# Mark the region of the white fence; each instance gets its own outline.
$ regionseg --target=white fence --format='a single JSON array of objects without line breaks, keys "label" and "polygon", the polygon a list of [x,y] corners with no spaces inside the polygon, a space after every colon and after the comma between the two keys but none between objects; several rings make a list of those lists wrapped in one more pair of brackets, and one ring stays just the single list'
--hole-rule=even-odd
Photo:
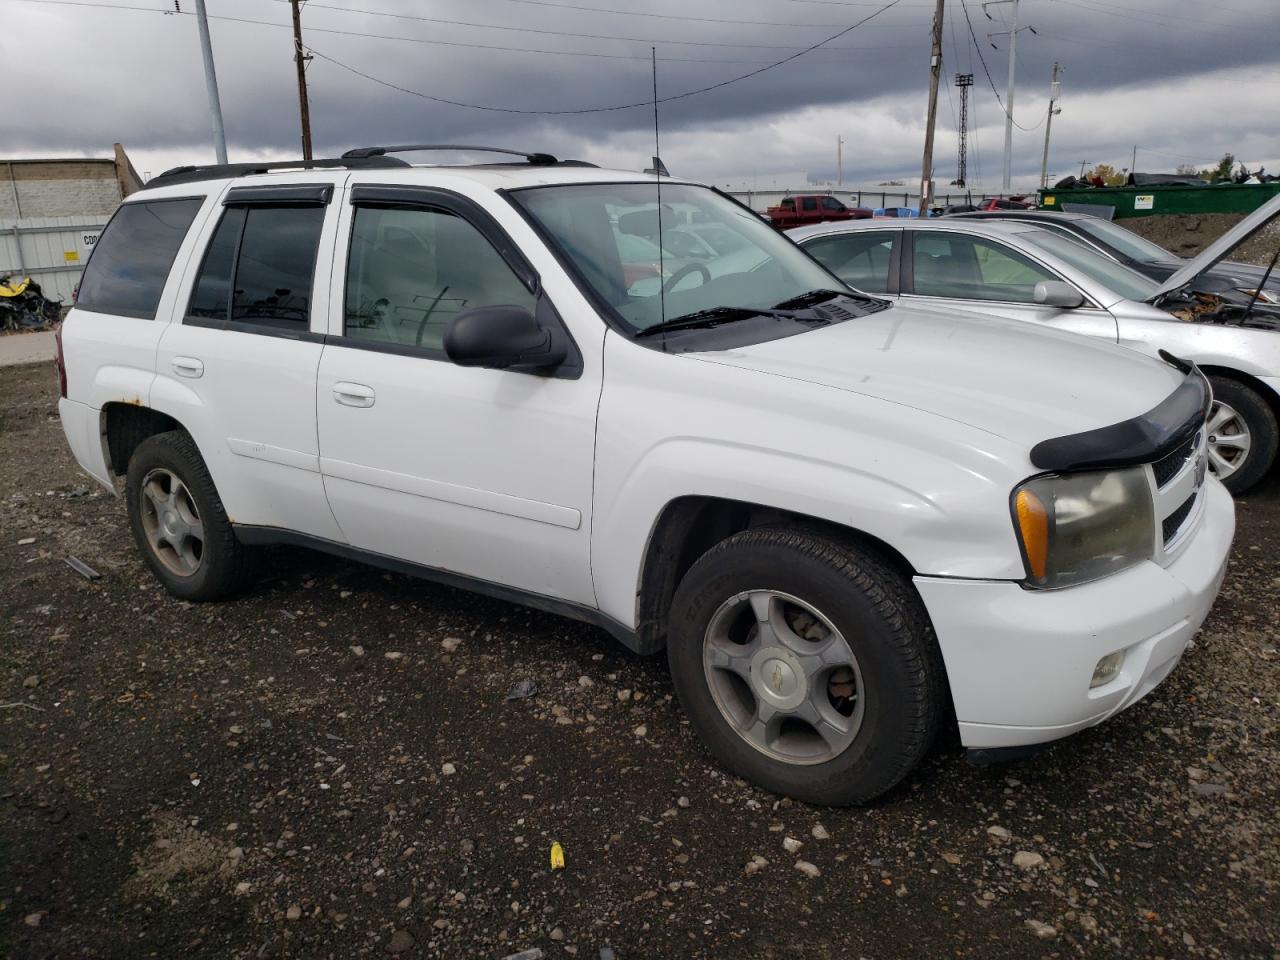
[{"label": "white fence", "polygon": [[46,297],[66,303],[70,301],[89,255],[110,216],[104,215],[69,217],[0,219],[0,277],[8,276],[16,279],[29,276],[40,285]]}]

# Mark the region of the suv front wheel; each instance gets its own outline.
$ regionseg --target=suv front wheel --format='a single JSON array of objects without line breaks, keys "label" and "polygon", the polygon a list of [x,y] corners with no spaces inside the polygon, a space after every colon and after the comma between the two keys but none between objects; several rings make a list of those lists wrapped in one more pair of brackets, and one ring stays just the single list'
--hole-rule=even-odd
[{"label": "suv front wheel", "polygon": [[251,572],[251,551],[237,540],[208,471],[190,435],[179,430],[154,435],[140,443],[130,459],[126,479],[126,496],[131,530],[145,561],[171,594],[181,599],[200,601],[220,599],[234,592],[244,584]]},{"label": "suv front wheel", "polygon": [[667,650],[674,686],[694,728],[720,762],[738,774],[777,793],[820,804],[848,805],[868,802],[899,783],[925,754],[938,728],[945,702],[943,669],[937,643],[920,600],[906,580],[871,552],[820,534],[784,528],[762,528],[733,535],[699,559],[682,580],[674,600]]}]

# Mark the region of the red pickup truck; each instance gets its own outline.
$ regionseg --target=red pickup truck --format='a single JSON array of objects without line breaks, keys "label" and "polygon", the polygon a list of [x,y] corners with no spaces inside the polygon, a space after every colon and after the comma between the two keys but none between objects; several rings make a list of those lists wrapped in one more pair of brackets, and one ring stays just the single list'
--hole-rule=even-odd
[{"label": "red pickup truck", "polygon": [[859,207],[848,207],[833,197],[824,195],[800,195],[783,199],[778,205],[769,207],[766,211],[766,216],[777,229],[786,229],[797,226],[822,222],[869,218],[873,215],[870,209]]}]

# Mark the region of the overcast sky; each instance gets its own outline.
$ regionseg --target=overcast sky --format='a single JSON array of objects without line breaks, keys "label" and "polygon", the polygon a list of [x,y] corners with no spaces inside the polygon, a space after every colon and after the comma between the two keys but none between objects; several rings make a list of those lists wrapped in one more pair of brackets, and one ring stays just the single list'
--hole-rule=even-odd
[{"label": "overcast sky", "polygon": [[[641,168],[654,150],[651,107],[559,116],[497,113],[434,102],[385,84],[449,100],[531,111],[580,110],[646,101],[651,97],[650,45],[657,46],[659,98],[731,79],[788,56],[876,12],[887,0],[312,0],[303,9],[304,43],[317,54],[307,69],[316,155],[333,155],[353,145],[428,141],[514,146],[631,169]],[[1276,0],[1021,0],[1018,53],[1014,141],[1015,186],[1038,182],[1051,66],[1062,62],[1062,113],[1054,118],[1049,171],[1054,179],[1100,161],[1128,168],[1136,143],[1139,171],[1171,171],[1181,162],[1209,165],[1228,150],[1250,165],[1280,172]],[[918,178],[925,117],[933,0],[901,1],[835,41],[774,69],[716,90],[660,104],[662,155],[671,173],[724,183],[756,177],[762,189],[780,172],[835,178],[836,135],[843,135],[845,184]],[[124,143],[140,172],[214,160],[193,0],[136,0],[0,0],[7,25],[0,66],[10,121],[0,150],[7,156],[109,156],[112,141]],[[206,0],[231,160],[298,156],[299,124],[288,0]],[[1004,115],[983,69],[959,0],[948,0],[935,161],[939,193],[955,175],[959,96],[951,76],[972,71],[968,178],[980,188],[999,189]],[[1000,96],[1005,97],[1010,4],[966,0],[972,28]]]}]

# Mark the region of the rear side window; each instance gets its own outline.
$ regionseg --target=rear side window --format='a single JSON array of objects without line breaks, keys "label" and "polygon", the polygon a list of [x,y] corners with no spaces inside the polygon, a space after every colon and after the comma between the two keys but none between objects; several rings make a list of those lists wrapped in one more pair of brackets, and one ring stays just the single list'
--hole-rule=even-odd
[{"label": "rear side window", "polygon": [[118,209],[96,244],[82,278],[76,303],[82,310],[154,320],[164,286],[179,248],[203,202],[203,197],[125,203]]},{"label": "rear side window", "polygon": [[265,207],[228,207],[207,249],[193,292],[187,313],[188,317],[270,328],[301,331],[308,329],[316,255],[325,212],[322,206],[273,206]]},{"label": "rear side window", "polygon": [[804,245],[806,251],[849,285],[864,292],[881,293],[888,291],[891,259],[894,236],[892,231],[866,231],[821,238]]},{"label": "rear side window", "polygon": [[817,198],[807,197],[802,199],[802,209],[805,211],[816,211],[818,208]]}]

